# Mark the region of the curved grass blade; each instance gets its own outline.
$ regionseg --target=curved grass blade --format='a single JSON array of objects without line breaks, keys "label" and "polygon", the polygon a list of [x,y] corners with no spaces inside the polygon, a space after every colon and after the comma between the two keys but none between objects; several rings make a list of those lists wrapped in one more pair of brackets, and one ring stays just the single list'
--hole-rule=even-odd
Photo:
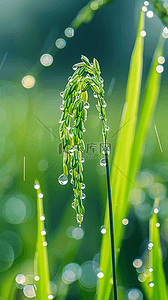
[{"label": "curved grass blade", "polygon": [[43,203],[43,198],[39,182],[36,179],[35,183],[35,187],[37,190],[37,241],[36,245],[35,264],[35,276],[40,279],[36,281],[37,290],[36,293],[36,300],[46,299],[47,300],[50,293],[49,288],[49,270],[48,263],[47,246],[46,248],[47,243],[45,240],[44,218]]},{"label": "curved grass blade", "polygon": [[[144,14],[141,10],[139,21],[136,40],[131,58],[130,67],[127,85],[126,97],[125,104],[121,121],[120,127],[122,127],[128,119],[134,115],[133,122],[129,122],[127,127],[123,127],[123,128],[119,133],[114,159],[114,163],[128,178],[129,169],[130,167],[133,144],[136,126],[136,116],[138,108],[141,83],[143,59],[143,37],[139,34],[144,28]],[[130,181],[119,172],[118,169],[113,166],[111,179],[113,199],[114,215],[115,243],[117,249],[121,243],[122,225],[122,220],[125,216],[127,210],[128,204],[128,200],[125,196],[127,191],[131,184]],[[112,285],[110,281],[111,275],[111,258],[110,239],[110,235],[108,211],[108,207],[106,207],[105,221],[104,223],[106,227],[106,235],[104,235],[102,240],[101,257],[100,266],[101,270],[104,274],[104,277],[99,280],[99,287],[98,300],[103,300],[109,299],[111,287]]]}]

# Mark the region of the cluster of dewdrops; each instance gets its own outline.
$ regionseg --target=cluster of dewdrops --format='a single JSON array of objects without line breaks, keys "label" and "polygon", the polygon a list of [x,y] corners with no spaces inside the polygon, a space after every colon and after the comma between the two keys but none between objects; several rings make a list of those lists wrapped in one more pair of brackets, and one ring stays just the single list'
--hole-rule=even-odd
[{"label": "cluster of dewdrops", "polygon": [[[158,57],[158,63],[159,63],[156,68],[156,70],[158,73],[162,73],[164,71],[164,67],[161,65],[165,63],[165,58],[163,56],[159,56],[161,57]],[[149,10],[148,9],[149,2],[147,1],[145,1],[143,6],[142,7],[143,12],[145,12],[147,17],[149,18],[153,18],[154,14],[153,15],[153,11]],[[162,34],[163,38],[168,38],[168,28],[164,26]],[[146,36],[146,31],[144,30],[143,29],[140,33],[141,36],[144,37]]]},{"label": "cluster of dewdrops", "polygon": [[[96,107],[99,113],[99,117],[102,122],[102,132],[105,144],[102,151],[103,154],[110,153],[109,147],[106,147],[107,132],[109,128],[106,124],[106,120],[105,108],[107,104],[104,99],[103,80],[100,75],[101,74],[99,64],[97,60],[93,58],[93,63],[90,63],[88,58],[82,55],[81,58],[82,62],[74,65],[73,68],[74,72],[72,76],[68,78],[68,83],[64,91],[61,92],[62,102],[60,109],[62,112],[61,119],[59,120],[60,126],[59,130],[63,148],[63,174],[59,176],[58,180],[61,185],[64,185],[68,183],[68,164],[70,163],[71,184],[73,184],[74,200],[71,207],[74,208],[77,214],[76,217],[80,227],[83,220],[84,212],[83,200],[84,200],[86,196],[83,192],[85,185],[83,182],[83,167],[84,159],[81,155],[85,149],[85,143],[84,145],[83,135],[86,130],[85,126],[85,122],[87,119],[87,111],[89,108],[87,89],[90,87],[92,89],[94,97],[97,99],[97,103]],[[105,158],[101,158],[100,165],[104,167],[106,165]],[[82,74],[87,73],[85,77]]]}]

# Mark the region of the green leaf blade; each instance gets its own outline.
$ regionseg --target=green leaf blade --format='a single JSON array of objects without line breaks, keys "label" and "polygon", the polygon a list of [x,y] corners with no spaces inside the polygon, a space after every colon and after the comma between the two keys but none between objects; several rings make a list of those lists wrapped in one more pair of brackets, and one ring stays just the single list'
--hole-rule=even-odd
[{"label": "green leaf blade", "polygon": [[[35,276],[37,276],[40,278],[36,282],[37,289],[36,294],[36,300],[40,300],[42,299],[47,300],[50,293],[49,288],[49,280],[50,282],[49,275],[48,259],[47,248],[47,244],[45,240],[45,235],[41,234],[44,229],[44,220],[39,219],[41,218],[39,217],[44,216],[43,205],[43,197],[41,198],[38,196],[41,192],[40,184],[39,187],[37,190],[37,241],[36,245],[35,262]],[[36,179],[35,184],[39,184],[39,183]]]},{"label": "green leaf blade", "polygon": [[[136,40],[131,58],[129,74],[127,85],[126,97],[125,104],[121,121],[120,128],[131,118],[133,122],[129,122],[127,126],[122,128],[122,129],[119,133],[115,153],[111,179],[112,190],[113,208],[115,235],[115,244],[117,250],[120,247],[123,228],[122,219],[124,218],[128,208],[128,200],[125,196],[130,188],[131,183],[122,173],[128,176],[131,159],[134,138],[136,126],[136,116],[138,108],[141,83],[143,59],[143,37],[139,34],[144,28],[144,14],[141,10]],[[103,236],[102,241],[101,256],[100,267],[105,276],[99,280],[99,287],[98,300],[108,300],[110,296],[111,284],[110,280],[112,272],[111,263],[110,234],[108,205],[106,206],[105,221],[104,223],[106,228],[106,235]],[[115,254],[117,258],[118,251]],[[122,170],[121,174],[118,169]]]}]

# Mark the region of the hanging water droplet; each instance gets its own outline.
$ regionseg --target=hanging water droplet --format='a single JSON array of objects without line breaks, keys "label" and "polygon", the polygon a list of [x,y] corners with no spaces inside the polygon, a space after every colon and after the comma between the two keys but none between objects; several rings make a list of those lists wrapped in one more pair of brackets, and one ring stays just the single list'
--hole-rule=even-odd
[{"label": "hanging water droplet", "polygon": [[83,132],[86,132],[86,128],[83,128]]},{"label": "hanging water droplet", "polygon": [[103,116],[100,112],[99,115],[99,119],[101,119],[102,121],[103,117]]},{"label": "hanging water droplet", "polygon": [[122,220],[122,224],[124,225],[128,225],[129,221],[126,217],[125,219]]},{"label": "hanging water droplet", "polygon": [[70,77],[72,76],[68,77],[68,81],[71,80],[72,77]]},{"label": "hanging water droplet", "polygon": [[65,110],[64,109],[63,105],[61,105],[60,108],[61,111]]},{"label": "hanging water droplet", "polygon": [[83,182],[82,185],[81,189],[85,189],[85,184]]},{"label": "hanging water droplet", "polygon": [[68,178],[63,174],[59,176],[58,181],[61,185],[66,185],[68,182]]},{"label": "hanging water droplet", "polygon": [[77,66],[73,66],[72,68],[75,72],[77,70]]},{"label": "hanging water droplet", "polygon": [[85,160],[82,156],[81,161],[82,164],[83,162],[84,164]]},{"label": "hanging water droplet", "polygon": [[159,210],[156,206],[156,208],[154,208],[154,212],[156,215],[159,211]]},{"label": "hanging water droplet", "polygon": [[104,159],[103,157],[100,161],[100,165],[103,167],[107,166],[106,165],[105,157]]},{"label": "hanging water droplet", "polygon": [[85,102],[84,107],[85,109],[89,109],[90,105],[88,102]]},{"label": "hanging water droplet", "polygon": [[103,224],[100,228],[100,230],[101,234],[105,234],[106,233],[106,229],[104,225]]},{"label": "hanging water droplet", "polygon": [[149,287],[153,287],[154,286],[154,282],[149,282]]},{"label": "hanging water droplet", "polygon": [[47,246],[47,242],[45,240],[43,243],[43,246]]},{"label": "hanging water droplet", "polygon": [[60,94],[61,97],[63,97],[64,91],[61,91]]},{"label": "hanging water droplet", "polygon": [[70,175],[72,175],[72,169],[70,169],[69,172]]},{"label": "hanging water droplet", "polygon": [[[102,149],[102,153],[105,154],[105,152],[107,151],[108,156],[110,154],[110,148],[107,146],[107,147],[104,147]],[[106,150],[106,151],[105,150]]]},{"label": "hanging water droplet", "polygon": [[55,297],[51,294],[49,294],[48,297],[48,299],[53,299]]},{"label": "hanging water droplet", "polygon": [[151,266],[148,270],[150,273],[153,272],[153,268]]},{"label": "hanging water droplet", "polygon": [[98,98],[98,96],[96,92],[94,92],[93,95],[95,98]]},{"label": "hanging water droplet", "polygon": [[105,131],[109,131],[110,127],[109,129],[109,126],[105,125]]},{"label": "hanging water droplet", "polygon": [[82,195],[80,198],[81,200],[85,199],[86,196],[83,192]]},{"label": "hanging water droplet", "polygon": [[156,227],[160,227],[160,223],[156,223]]},{"label": "hanging water droplet", "polygon": [[107,107],[107,102],[106,104],[105,100],[102,106],[103,107]]}]

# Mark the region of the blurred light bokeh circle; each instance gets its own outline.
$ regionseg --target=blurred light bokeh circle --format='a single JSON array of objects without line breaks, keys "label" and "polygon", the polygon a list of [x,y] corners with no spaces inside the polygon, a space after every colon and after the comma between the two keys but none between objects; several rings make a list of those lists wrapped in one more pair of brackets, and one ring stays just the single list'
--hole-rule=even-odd
[{"label": "blurred light bokeh circle", "polygon": [[95,290],[98,278],[97,279],[97,274],[95,272],[93,268],[93,261],[87,261],[81,265],[82,273],[82,275],[80,279],[79,278],[79,283],[82,289],[86,290],[87,291],[91,291]]},{"label": "blurred light bokeh circle", "polygon": [[0,272],[3,272],[10,268],[13,263],[14,259],[14,252],[12,247],[7,243],[1,240],[0,241]]},{"label": "blurred light bokeh circle", "polygon": [[14,252],[14,259],[16,259],[21,253],[23,245],[22,241],[20,237],[17,233],[13,231],[8,230],[3,232],[0,235],[0,241],[3,241],[9,244],[12,248]]},{"label": "blurred light bokeh circle", "polygon": [[63,268],[62,273],[62,281],[67,284],[70,284],[75,281],[79,279],[80,277],[81,279],[82,274],[82,270],[80,266],[76,263],[71,263],[67,265]]},{"label": "blurred light bokeh circle", "polygon": [[2,214],[5,220],[10,223],[13,224],[19,224],[23,222],[25,222],[29,220],[33,217],[35,208],[33,200],[28,196],[22,195],[24,194],[19,193],[15,192],[17,193],[8,194],[3,200],[3,204],[2,202],[1,207]]}]

